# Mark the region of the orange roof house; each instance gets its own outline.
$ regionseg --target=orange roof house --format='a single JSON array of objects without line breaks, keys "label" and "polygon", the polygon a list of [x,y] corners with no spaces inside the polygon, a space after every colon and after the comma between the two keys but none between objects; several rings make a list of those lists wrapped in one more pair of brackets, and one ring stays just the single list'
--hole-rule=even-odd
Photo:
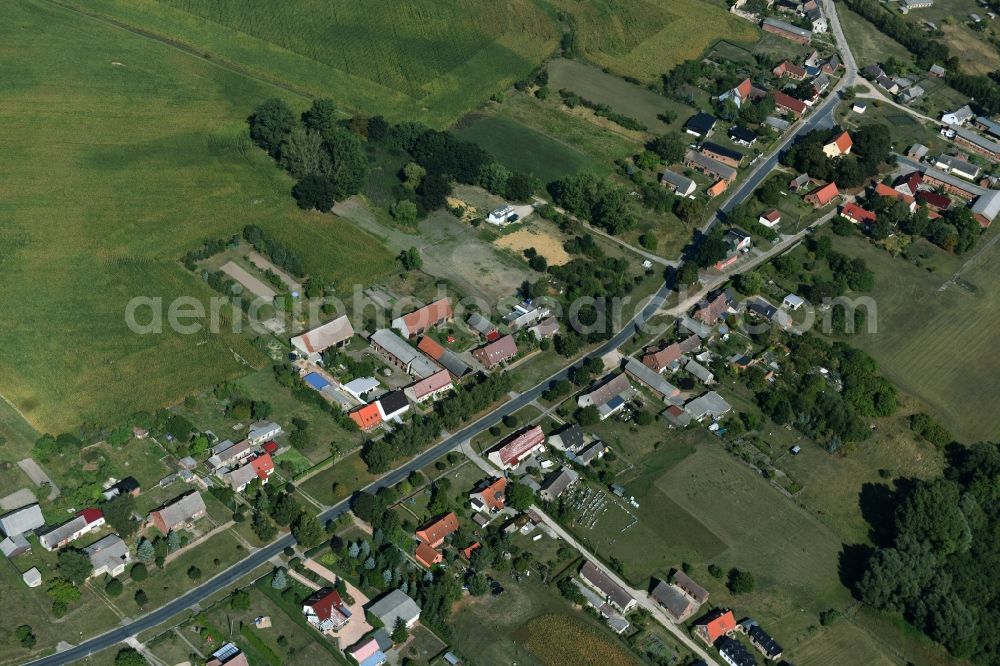
[{"label": "orange roof house", "polygon": [[719,180],[709,188],[708,188],[707,192],[710,197],[714,197],[719,195],[726,191],[727,187],[727,183],[723,180]]},{"label": "orange roof house", "polygon": [[733,614],[731,610],[720,610],[714,611],[698,621],[695,625],[694,629],[697,636],[702,640],[709,645],[713,645],[718,639],[735,631],[737,625]]},{"label": "orange roof house", "polygon": [[274,471],[274,465],[272,457],[269,453],[264,453],[249,461],[252,467],[261,481],[266,482],[268,478]]},{"label": "orange roof house", "polygon": [[505,493],[507,485],[507,480],[504,476],[491,481],[486,480],[470,494],[470,502],[473,509],[479,511],[490,513],[503,510],[505,503]]},{"label": "orange roof house", "polygon": [[854,203],[847,203],[841,208],[840,215],[845,218],[853,222],[862,224],[876,221],[877,217],[876,213],[865,209]]},{"label": "orange roof house", "polygon": [[481,545],[479,541],[475,541],[467,547],[461,551],[463,556],[467,559],[471,559],[471,557],[475,550],[480,549]]},{"label": "orange roof house", "polygon": [[848,132],[843,131],[823,147],[824,154],[831,158],[837,158],[849,154],[852,148],[853,142]]},{"label": "orange roof house", "polygon": [[817,208],[827,205],[837,197],[839,196],[839,191],[835,183],[831,182],[825,185],[818,187],[804,197],[805,201]]},{"label": "orange roof house", "polygon": [[438,326],[449,321],[453,318],[453,312],[448,298],[443,298],[406,315],[395,319],[391,323],[391,327],[399,332],[403,337],[412,338],[423,333],[431,328]]},{"label": "orange roof house", "polygon": [[429,569],[435,565],[443,561],[443,556],[441,552],[422,542],[418,544],[415,553],[415,558],[419,564]]},{"label": "orange roof house", "polygon": [[916,203],[914,197],[899,191],[881,182],[874,187],[874,195],[879,196],[892,198],[905,203],[911,212],[915,211]]},{"label": "orange roof house", "polygon": [[805,68],[790,62],[786,60],[781,63],[772,70],[772,73],[775,77],[780,78],[787,76],[794,79],[800,80],[804,79],[807,75]]},{"label": "orange roof house", "polygon": [[457,515],[453,512],[449,512],[448,514],[432,520],[416,531],[416,536],[423,542],[432,548],[436,548],[442,544],[445,538],[458,530],[459,526]]},{"label": "orange roof house", "polygon": [[357,424],[362,431],[371,430],[383,422],[376,403],[371,403],[366,405],[359,407],[349,413],[350,418]]}]

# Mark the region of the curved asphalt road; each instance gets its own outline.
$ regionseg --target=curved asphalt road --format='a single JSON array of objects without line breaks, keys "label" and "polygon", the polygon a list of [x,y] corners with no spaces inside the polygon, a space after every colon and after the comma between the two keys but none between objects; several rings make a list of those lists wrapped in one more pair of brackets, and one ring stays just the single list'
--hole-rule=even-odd
[{"label": "curved asphalt road", "polygon": [[[92,654],[113,646],[129,638],[163,623],[211,595],[234,585],[239,580],[296,542],[290,534],[285,534],[270,544],[258,550],[219,574],[168,603],[130,623],[111,630],[64,651],[29,662],[28,666],[55,666],[73,663]],[[587,358],[599,357],[619,347],[645,324],[648,320],[663,304],[670,290],[665,283],[621,331],[594,351],[578,360],[454,434],[362,489],[373,492],[383,487],[395,485],[415,470],[422,468],[450,451],[458,448],[460,444],[501,421],[506,416],[512,414],[538,398],[552,381],[567,378],[569,368]],[[345,499],[322,513],[319,517],[324,523],[348,511],[350,501]]]},{"label": "curved asphalt road", "polygon": [[[25,666],[59,666],[73,663],[87,656],[113,646],[129,638],[163,623],[213,594],[229,587],[295,542],[291,534],[286,534],[270,544],[258,550],[214,577],[163,606],[132,622],[90,639],[68,650],[29,662]],[[408,476],[411,471],[421,468],[458,447],[462,443],[501,421],[503,417],[512,414],[538,398],[552,381],[567,378],[569,368],[585,358],[599,357],[619,347],[636,332],[641,330],[650,317],[661,307],[670,291],[665,283],[641,310],[612,338],[591,353],[557,372],[531,389],[506,403],[364,488],[373,492],[383,487],[394,485]],[[727,211],[735,204],[746,199],[773,170],[778,163],[780,155],[796,136],[814,129],[833,126],[833,114],[839,100],[838,88],[855,84],[857,69],[842,33],[833,3],[827,0],[825,6],[841,51],[847,50],[848,57],[844,57],[846,70],[838,86],[754,171],[739,187],[720,210]],[[346,499],[320,514],[319,519],[325,522],[348,511],[350,501]],[[706,227],[715,222],[717,215]]]}]

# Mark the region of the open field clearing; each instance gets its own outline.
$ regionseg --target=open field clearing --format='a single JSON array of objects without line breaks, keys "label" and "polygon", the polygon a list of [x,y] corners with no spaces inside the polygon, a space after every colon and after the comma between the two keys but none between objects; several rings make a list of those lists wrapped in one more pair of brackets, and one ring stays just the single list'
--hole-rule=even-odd
[{"label": "open field clearing", "polygon": [[[988,243],[997,236],[994,230],[967,257],[957,258],[945,255],[933,272],[893,257],[859,237],[835,238],[835,248],[849,256],[862,256],[876,275],[875,287],[871,294],[878,306],[878,333],[855,335],[852,342],[868,352],[880,362],[883,372],[902,389],[918,398],[962,441],[972,442],[993,437],[1000,428],[1000,412],[992,408],[993,398],[1000,393],[997,356],[994,352],[995,332],[1000,315],[1000,269],[1000,249]],[[954,275],[962,266],[966,266],[956,280]],[[931,253],[939,256],[942,251],[934,249]]]},{"label": "open field clearing", "polygon": [[[678,130],[693,112],[692,108],[635,84],[631,83],[591,65],[575,60],[559,58],[552,61],[547,67],[550,87],[554,90],[567,89],[588,100],[607,105],[617,112],[643,122],[654,135]],[[662,121],[658,116],[666,111],[672,111],[676,118],[670,125]]]},{"label": "open field clearing", "polygon": [[562,239],[556,237],[536,228],[532,225],[496,239],[496,244],[503,248],[512,250],[518,254],[530,248],[536,249],[540,255],[545,257],[549,265],[562,265],[568,263],[573,257],[564,250]]},{"label": "open field clearing", "polygon": [[196,1],[192,0],[87,0],[86,9],[184,45],[254,75],[312,95],[331,96],[346,108],[397,119],[419,119],[433,126],[444,126],[522,77],[554,50],[560,33],[556,22],[529,0],[482,3],[471,0],[424,0],[402,3],[384,1],[363,3],[298,0],[278,4],[264,3],[251,7],[237,0]]},{"label": "open field clearing", "polygon": [[719,6],[700,0],[672,0],[668,2],[655,2],[648,0],[593,0],[582,3],[575,0],[552,0],[551,4],[571,15],[578,49],[586,59],[620,74],[633,77],[645,83],[651,82],[680,62],[697,57],[716,40],[724,37],[731,41],[748,43],[756,40],[759,32],[751,23],[729,13]]},{"label": "open field clearing", "polygon": [[[231,236],[247,224],[257,224],[299,252],[316,273],[342,286],[383,273],[392,257],[373,239],[343,220],[299,212],[287,193],[291,182],[245,139],[244,120],[255,104],[276,93],[274,89],[128,31],[110,26],[49,3],[27,2],[11,6],[0,33],[7,48],[0,56],[0,64],[17,85],[9,87],[0,104],[0,119],[10,131],[0,172],[0,193],[7,213],[0,234],[5,262],[5,307],[0,317],[0,367],[5,375],[4,394],[36,428],[52,431],[67,429],[87,419],[105,423],[132,412],[172,403],[193,389],[244,373],[265,360],[242,337],[230,334],[133,334],[125,324],[125,306],[134,296],[161,298],[165,308],[176,297],[189,296],[205,304],[214,294],[181,266],[176,258],[205,239]],[[365,261],[357,261],[359,247],[366,248]],[[136,318],[150,322],[148,310]]]}]

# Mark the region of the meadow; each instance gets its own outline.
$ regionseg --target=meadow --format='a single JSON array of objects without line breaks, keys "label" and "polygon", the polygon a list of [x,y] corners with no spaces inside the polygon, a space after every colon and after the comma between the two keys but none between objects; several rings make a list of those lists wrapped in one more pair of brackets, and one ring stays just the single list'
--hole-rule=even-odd
[{"label": "meadow", "polygon": [[[245,138],[245,119],[258,102],[283,91],[227,70],[177,49],[49,3],[27,2],[12,6],[0,32],[7,47],[0,56],[0,64],[14,82],[0,102],[0,118],[9,130],[0,171],[0,193],[7,213],[0,234],[5,261],[3,282],[6,306],[0,316],[0,366],[5,376],[4,394],[36,429],[59,432],[87,420],[107,423],[135,411],[170,404],[194,389],[242,374],[266,361],[242,336],[224,333],[134,335],[125,323],[125,306],[135,295],[161,299],[166,304],[183,295],[204,303],[215,294],[182,267],[176,258],[205,239],[231,236],[247,224],[257,224],[302,254],[309,269],[340,287],[371,280],[392,268],[392,257],[373,239],[342,219],[299,212],[288,195],[291,181]],[[286,94],[297,108],[307,102]],[[355,260],[364,247],[365,261]]]},{"label": "meadow", "polygon": [[331,96],[346,109],[397,120],[420,120],[432,126],[444,126],[527,74],[555,48],[559,35],[557,23],[529,0],[512,0],[502,3],[479,3],[474,0],[425,0],[403,3],[385,1],[361,3],[302,0],[263,5],[251,10],[239,0],[194,1],[190,0],[86,0],[86,9],[210,56],[212,60],[307,94]]},{"label": "meadow", "polygon": [[749,22],[729,13],[718,5],[701,0],[672,0],[668,4],[647,0],[593,0],[583,3],[572,0],[550,0],[550,4],[570,15],[578,50],[586,60],[621,75],[632,77],[644,83],[653,82],[680,62],[700,56],[713,42],[723,37],[737,43],[751,43],[756,41],[760,31]]},{"label": "meadow", "polygon": [[848,255],[863,257],[876,276],[876,283],[871,295],[877,304],[877,333],[853,336],[852,341],[879,361],[883,373],[904,391],[916,397],[962,441],[971,442],[994,437],[1000,427],[1000,413],[991,408],[992,398],[1000,392],[997,361],[993,343],[1000,310],[1000,292],[998,286],[1000,254],[989,241],[997,239],[992,230],[968,257],[957,258],[929,248],[930,256],[939,260],[933,266],[922,268],[888,254],[859,237],[835,238],[834,248]]},{"label": "meadow", "polygon": [[559,614],[549,614],[536,618],[519,631],[525,646],[544,666],[554,666],[567,663],[595,666],[636,666],[642,662],[620,645],[612,641],[608,636],[600,634],[570,616]]}]

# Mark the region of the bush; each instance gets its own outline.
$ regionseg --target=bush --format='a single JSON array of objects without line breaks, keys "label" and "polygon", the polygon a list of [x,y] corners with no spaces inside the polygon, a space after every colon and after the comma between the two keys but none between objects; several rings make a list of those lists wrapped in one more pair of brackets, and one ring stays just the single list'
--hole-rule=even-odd
[{"label": "bush", "polygon": [[148,571],[146,566],[141,563],[136,563],[132,568],[130,572],[130,578],[137,582],[145,581],[148,576]]},{"label": "bush", "polygon": [[755,586],[755,580],[752,574],[746,571],[735,568],[730,570],[727,583],[727,587],[732,594],[737,595],[746,594],[752,592]]},{"label": "bush", "polygon": [[105,592],[110,596],[115,597],[119,596],[123,591],[123,586],[121,582],[116,578],[112,578],[107,584],[105,588]]}]

